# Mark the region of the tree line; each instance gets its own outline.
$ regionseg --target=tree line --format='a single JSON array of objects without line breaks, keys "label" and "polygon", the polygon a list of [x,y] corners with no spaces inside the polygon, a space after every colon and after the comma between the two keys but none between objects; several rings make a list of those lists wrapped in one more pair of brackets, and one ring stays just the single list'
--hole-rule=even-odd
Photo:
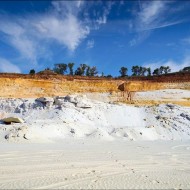
[{"label": "tree line", "polygon": [[[57,63],[59,64],[54,64],[54,66],[53,70],[55,73],[64,75],[67,74],[73,76],[73,75],[84,76],[96,76],[98,73],[97,68],[94,66],[90,66],[86,64],[80,64],[80,65],[75,71],[74,69],[74,65],[76,64],[72,63],[67,63],[69,64],[61,63]],[[30,69],[30,74],[34,74],[36,73],[34,69],[32,69],[31,71]],[[50,68],[46,68],[45,70],[50,70]]]},{"label": "tree line", "polygon": [[[131,70],[132,72],[132,76],[144,76],[159,75],[166,74],[170,72],[171,72],[171,70],[169,66],[161,66],[160,68],[156,68],[151,74],[151,69],[152,68],[148,67],[149,68],[140,66],[136,65],[138,66],[133,66]],[[121,77],[129,76],[127,75],[128,69],[127,67],[121,67],[121,69],[119,70]]]},{"label": "tree line", "polygon": [[[61,63],[56,63],[58,64],[54,64],[54,66],[53,70],[55,73],[64,75],[67,74],[73,76],[73,75],[84,76],[97,76],[98,72],[96,67],[94,66],[90,66],[86,64],[80,64],[74,71],[74,63],[67,63],[69,64]],[[171,70],[169,66],[161,66],[158,68],[154,69],[154,70],[152,73],[150,67],[144,67],[136,65],[137,66],[132,66],[131,72],[132,70],[132,75],[130,76],[147,76],[158,75],[167,74],[172,71]],[[128,68],[126,67],[121,67],[119,71],[120,75],[119,77],[127,77],[128,75]],[[180,70],[180,72],[182,71],[186,72],[190,72],[190,67],[185,67],[184,69]],[[30,69],[30,74],[35,74],[35,70],[33,68],[31,71]],[[104,72],[100,75],[103,77],[113,77],[110,75],[104,76]],[[46,68],[45,70],[50,70],[50,68]]]},{"label": "tree line", "polygon": [[61,63],[54,65],[54,69],[53,69],[55,73],[59,74],[63,74],[63,75],[67,73],[70,75],[87,76],[94,76],[98,74],[97,68],[94,66],[92,66],[92,67],[86,64],[80,64],[80,65],[74,72],[74,63],[69,63],[67,64]]}]

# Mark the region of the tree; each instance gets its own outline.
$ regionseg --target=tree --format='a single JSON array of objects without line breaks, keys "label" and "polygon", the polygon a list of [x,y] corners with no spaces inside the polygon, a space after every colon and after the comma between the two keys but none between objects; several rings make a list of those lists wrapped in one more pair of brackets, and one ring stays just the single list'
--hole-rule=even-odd
[{"label": "tree", "polygon": [[169,73],[171,70],[169,66],[160,66],[160,68],[156,68],[153,73],[153,75],[160,75]]},{"label": "tree", "polygon": [[190,72],[190,66],[189,67],[185,67],[181,70],[185,72]]},{"label": "tree", "polygon": [[75,72],[75,75],[84,76],[86,68],[87,68],[87,65],[85,64],[80,64],[80,68],[79,66]]},{"label": "tree", "polygon": [[55,72],[59,74],[63,74],[64,75],[66,71],[67,73],[67,64],[61,63],[59,64],[55,64],[54,67],[55,65],[54,69],[54,73]]},{"label": "tree", "polygon": [[129,70],[125,67],[121,67],[120,71],[119,71],[121,75],[121,77],[123,77],[127,76],[127,71]]},{"label": "tree", "polygon": [[145,67],[141,67],[140,65],[139,69],[139,73],[137,74],[140,76],[145,76],[146,71],[147,73],[147,68]]},{"label": "tree", "polygon": [[166,66],[166,68],[165,66],[163,70],[164,74],[170,73],[168,72],[171,72],[171,70],[169,66]]},{"label": "tree", "polygon": [[161,66],[159,69],[159,74],[166,74],[170,72],[171,70],[169,66]]},{"label": "tree", "polygon": [[85,64],[81,64],[80,67],[81,67],[82,75],[86,74],[85,73],[85,69],[86,71],[87,65]]},{"label": "tree", "polygon": [[147,76],[151,76],[151,68],[149,68],[151,67],[147,68]]},{"label": "tree", "polygon": [[163,66],[162,65],[159,69],[159,73],[162,74],[163,74],[164,70],[165,67]]},{"label": "tree", "polygon": [[29,73],[30,74],[35,74],[35,70],[33,69],[31,69]]},{"label": "tree", "polygon": [[160,70],[161,69],[157,68],[153,71],[153,75],[160,75]]},{"label": "tree", "polygon": [[139,66],[133,66],[132,68],[132,72],[133,72],[132,76],[138,76],[139,74]]},{"label": "tree", "polygon": [[82,74],[82,72],[81,67],[78,67],[75,71],[75,75],[77,75],[81,76]]},{"label": "tree", "polygon": [[69,73],[70,75],[74,75],[73,69],[74,63],[68,63]]},{"label": "tree", "polygon": [[90,76],[90,68],[91,70],[90,66],[87,66],[86,71],[86,76]]},{"label": "tree", "polygon": [[89,75],[90,73],[90,76],[94,76],[97,75],[98,72],[96,67],[94,65],[91,69],[90,67]]},{"label": "tree", "polygon": [[148,71],[147,68],[148,70],[148,68],[140,66],[141,67],[137,66],[133,66],[132,68],[132,72],[133,72],[132,76],[145,76]]}]

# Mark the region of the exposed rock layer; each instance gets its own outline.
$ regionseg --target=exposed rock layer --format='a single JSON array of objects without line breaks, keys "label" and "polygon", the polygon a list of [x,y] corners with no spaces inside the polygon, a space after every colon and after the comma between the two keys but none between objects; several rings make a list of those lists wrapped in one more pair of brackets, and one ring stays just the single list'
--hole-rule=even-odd
[{"label": "exposed rock layer", "polygon": [[122,83],[126,82],[125,89],[132,91],[139,91],[156,90],[168,88],[173,88],[190,89],[190,74],[183,74],[179,80],[179,76],[174,76],[172,79],[172,75],[168,76],[160,76],[160,78],[156,77],[133,78],[121,79],[112,79],[92,77],[93,78],[87,77],[82,77],[78,76],[72,77],[73,76],[50,75],[34,75],[12,74],[0,74],[0,97],[4,97],[21,98],[25,97],[58,96],[80,92],[118,92],[123,90],[118,88]]}]

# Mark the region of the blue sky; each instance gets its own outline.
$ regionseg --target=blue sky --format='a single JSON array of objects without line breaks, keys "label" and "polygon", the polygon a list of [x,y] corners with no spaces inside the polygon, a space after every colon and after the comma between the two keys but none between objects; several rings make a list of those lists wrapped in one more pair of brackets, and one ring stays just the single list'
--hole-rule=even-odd
[{"label": "blue sky", "polygon": [[17,72],[28,73],[30,69],[34,69],[38,71],[48,67],[53,68],[55,63],[62,63],[75,62],[75,69],[79,64],[84,63],[92,66],[96,66],[100,74],[104,72],[105,75],[110,74],[114,76],[119,75],[119,70],[123,65],[129,69],[128,74],[131,74],[131,67],[134,65],[149,66],[153,69],[162,65],[167,65],[171,67],[172,71],[176,71],[186,66],[190,66],[190,1],[154,0],[120,1],[116,1],[0,1],[0,72]]}]

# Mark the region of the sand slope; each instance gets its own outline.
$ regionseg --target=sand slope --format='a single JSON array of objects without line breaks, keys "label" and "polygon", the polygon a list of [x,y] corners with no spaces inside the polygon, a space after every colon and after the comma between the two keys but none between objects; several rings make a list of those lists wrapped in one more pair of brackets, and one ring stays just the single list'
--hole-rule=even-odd
[{"label": "sand slope", "polygon": [[[108,103],[103,103],[105,102],[90,99],[84,96],[76,95],[74,96],[58,98],[53,104],[53,98],[45,98],[49,101],[47,106],[35,99],[1,99],[0,101],[1,117],[17,116],[23,119],[26,122],[22,124],[14,124],[10,125],[0,124],[0,141],[9,141],[13,142],[28,141],[38,142],[41,141],[55,141],[58,139],[66,139],[70,138],[79,139],[83,138],[88,139],[117,140],[115,139],[132,140],[156,140],[160,139],[165,140],[186,140],[190,139],[190,107],[184,107],[172,104],[165,104],[150,106],[142,106],[142,107],[131,105]],[[11,138],[4,139],[7,135]]]}]

